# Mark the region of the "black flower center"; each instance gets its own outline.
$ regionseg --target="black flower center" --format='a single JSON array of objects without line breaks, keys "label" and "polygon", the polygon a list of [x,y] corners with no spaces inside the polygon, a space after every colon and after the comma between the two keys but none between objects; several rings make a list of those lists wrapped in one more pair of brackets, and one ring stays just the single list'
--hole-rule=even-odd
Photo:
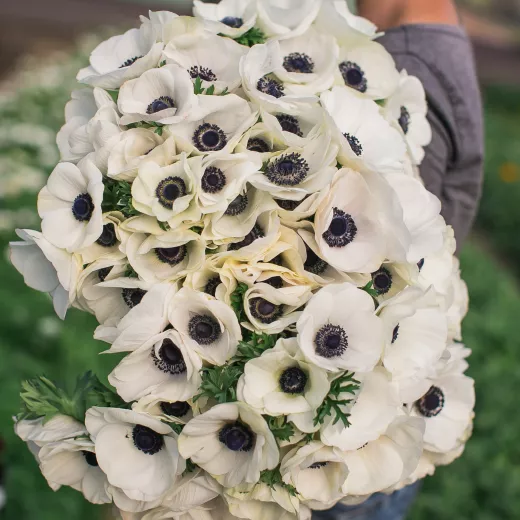
[{"label": "black flower center", "polygon": [[207,315],[196,315],[190,319],[188,326],[188,333],[190,337],[200,345],[209,345],[217,341],[222,334],[220,326],[216,319],[214,317]]},{"label": "black flower center", "polygon": [[187,402],[180,401],[172,403],[166,402],[161,402],[160,407],[161,411],[166,415],[173,417],[181,418],[187,415],[191,409],[190,405]]},{"label": "black flower center", "polygon": [[327,324],[318,331],[315,338],[316,354],[326,358],[332,358],[341,356],[344,353],[348,346],[348,336],[343,328],[335,325]]},{"label": "black flower center", "polygon": [[256,224],[251,231],[246,235],[242,241],[228,245],[228,251],[234,251],[248,246],[252,244],[256,240],[265,236],[261,228]]},{"label": "black flower center", "polygon": [[309,165],[301,155],[297,153],[292,153],[286,156],[282,156],[271,162],[267,166],[264,173],[269,180],[274,184],[281,186],[296,186],[305,180],[309,172]]},{"label": "black flower center", "polygon": [[355,63],[349,61],[345,61],[339,65],[339,69],[342,76],[346,85],[355,89],[364,94],[367,90],[367,81],[364,73],[362,69]]},{"label": "black flower center", "polygon": [[306,246],[307,257],[304,266],[305,270],[316,275],[320,275],[324,273],[328,267],[328,263],[323,260],[310,248]]},{"label": "black flower center", "polygon": [[187,255],[187,248],[185,244],[181,246],[174,247],[168,248],[158,248],[154,249],[156,256],[158,260],[171,266],[175,266],[179,264],[184,260]]},{"label": "black flower center", "polygon": [[303,138],[303,133],[302,133],[298,119],[296,117],[286,114],[277,114],[276,117],[280,124],[282,128],[282,130],[296,135]]},{"label": "black flower center", "polygon": [[140,303],[146,292],[145,290],[137,288],[125,288],[121,290],[123,299],[129,308],[131,309]]},{"label": "black flower center", "polygon": [[111,265],[110,267],[103,268],[98,270],[97,273],[98,278],[100,282],[103,282],[111,271],[112,269]]},{"label": "black flower center", "polygon": [[317,462],[310,465],[308,469],[320,469],[327,466],[328,464],[328,462]]},{"label": "black flower center", "polygon": [[263,282],[277,289],[278,289],[282,288],[284,284],[283,280],[280,276],[276,276],[268,279]]},{"label": "black flower center", "polygon": [[398,122],[400,126],[404,133],[405,134],[407,134],[409,130],[410,120],[411,120],[409,111],[408,111],[406,107],[402,106],[400,108],[400,116],[398,120]]},{"label": "black flower center", "polygon": [[217,80],[217,77],[211,69],[204,67],[200,66],[192,66],[188,71],[192,79],[200,78],[201,80],[209,82],[213,82]]},{"label": "black flower center", "polygon": [[398,323],[394,328],[392,334],[392,338],[391,343],[393,344],[398,339],[400,326]]},{"label": "black flower center", "polygon": [[270,324],[279,319],[283,314],[283,306],[275,304],[261,297],[252,298],[249,303],[249,308],[252,316],[262,323],[266,324]]},{"label": "black flower center", "polygon": [[263,93],[276,98],[280,98],[284,96],[284,85],[280,82],[274,79],[267,76],[264,76],[258,80],[257,87],[258,90]]},{"label": "black flower center", "polygon": [[416,402],[416,406],[419,413],[425,417],[429,418],[434,417],[440,414],[445,404],[445,396],[443,391],[438,387],[432,386],[424,396]]},{"label": "black flower center", "polygon": [[223,130],[218,126],[214,124],[204,123],[198,127],[193,136],[193,142],[195,146],[199,151],[208,152],[217,151],[223,149],[227,143],[227,138]]},{"label": "black flower center", "polygon": [[344,136],[349,144],[352,150],[355,154],[357,157],[361,156],[363,152],[363,148],[359,140],[354,136],[348,133],[345,133]]},{"label": "black flower center", "polygon": [[222,23],[232,28],[238,28],[242,27],[244,23],[242,18],[238,17],[227,16],[221,20],[221,24]]},{"label": "black flower center", "polygon": [[308,380],[308,376],[301,368],[297,367],[292,367],[283,371],[280,377],[279,382],[281,388],[284,393],[293,394],[302,394],[304,391]]},{"label": "black flower center", "polygon": [[222,443],[229,449],[233,451],[241,451],[246,452],[250,451],[253,447],[256,437],[249,427],[239,422],[225,425],[219,432],[218,436],[221,443]]},{"label": "black flower center", "polygon": [[236,216],[244,212],[248,205],[248,199],[247,195],[238,195],[229,205],[225,212],[225,215],[230,216]]},{"label": "black flower center", "polygon": [[89,221],[92,216],[95,207],[91,196],[88,192],[77,196],[74,201],[72,205],[72,212],[75,219],[81,222]]},{"label": "black flower center", "polygon": [[262,153],[266,153],[270,151],[270,149],[268,145],[263,139],[257,138],[253,138],[248,140],[247,149],[254,152]]},{"label": "black flower center", "polygon": [[157,355],[154,349],[152,349],[151,354],[154,363],[158,369],[165,373],[176,375],[185,373],[187,369],[181,350],[175,345],[171,339],[167,338],[163,340],[163,341]]},{"label": "black flower center", "polygon": [[118,68],[121,68],[128,67],[132,65],[139,59],[143,58],[143,56],[135,56],[135,57],[128,59]]},{"label": "black flower center", "polygon": [[88,465],[93,467],[97,467],[99,466],[96,455],[94,452],[84,450],[84,451],[81,452],[85,459]]},{"label": "black flower center", "polygon": [[103,230],[100,236],[96,241],[96,243],[102,246],[107,248],[112,247],[117,243],[117,237],[115,231],[114,225],[110,223],[103,226]]},{"label": "black flower center", "polygon": [[371,274],[372,278],[373,286],[377,293],[381,295],[388,293],[392,286],[392,276],[389,270],[383,267]]},{"label": "black flower center", "polygon": [[149,455],[153,455],[161,451],[164,445],[164,440],[163,436],[148,427],[140,425],[136,425],[133,429],[132,435],[135,446],[141,451]]},{"label": "black flower center", "polygon": [[150,103],[147,108],[147,114],[153,114],[171,108],[175,108],[174,102],[172,98],[168,96],[161,96]]},{"label": "black flower center", "polygon": [[204,292],[212,296],[215,296],[217,287],[221,284],[221,280],[219,276],[215,276],[208,280],[204,288]]},{"label": "black flower center", "polygon": [[333,217],[331,222],[327,231],[324,232],[322,236],[326,243],[331,247],[344,247],[349,244],[355,239],[357,232],[357,227],[352,216],[337,208],[333,208]]},{"label": "black flower center", "polygon": [[421,271],[424,265],[425,261],[424,257],[423,259],[420,260],[417,264],[417,265],[419,269],[419,271]]},{"label": "black flower center", "polygon": [[202,190],[207,193],[214,194],[219,192],[225,187],[226,183],[226,177],[224,173],[221,169],[212,166],[205,169],[201,182]]},{"label": "black flower center", "polygon": [[291,200],[279,199],[275,199],[275,200],[279,207],[286,211],[293,211],[303,202],[301,201]]},{"label": "black flower center", "polygon": [[283,66],[287,72],[303,73],[306,74],[313,73],[314,69],[314,63],[312,59],[307,55],[303,53],[294,52],[285,57],[283,62]]},{"label": "black flower center", "polygon": [[183,179],[179,177],[171,177],[171,176],[164,179],[158,184],[155,192],[160,204],[167,209],[172,209],[175,200],[186,195],[187,193],[186,185]]}]

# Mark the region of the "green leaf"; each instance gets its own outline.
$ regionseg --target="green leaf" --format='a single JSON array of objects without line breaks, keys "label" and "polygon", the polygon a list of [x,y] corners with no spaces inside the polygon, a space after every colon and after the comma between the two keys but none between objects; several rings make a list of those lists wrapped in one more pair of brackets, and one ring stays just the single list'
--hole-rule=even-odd
[{"label": "green leaf", "polygon": [[215,85],[211,85],[210,87],[206,89],[205,94],[208,95],[213,95],[215,91]]},{"label": "green leaf", "polygon": [[260,29],[253,27],[248,31],[241,36],[235,39],[239,44],[251,47],[257,44],[262,44],[266,42],[267,38],[266,36]]},{"label": "green leaf", "polygon": [[283,488],[288,491],[291,496],[297,496],[297,490],[292,486],[285,483],[282,479],[280,471],[280,466],[272,470],[265,470],[261,472],[260,477],[260,482],[265,484],[271,488],[275,488],[275,486],[279,486]]},{"label": "green leaf", "polygon": [[223,96],[228,95],[229,93],[228,87],[224,87],[226,88],[218,95]]},{"label": "green leaf", "polygon": [[126,218],[141,214],[133,207],[130,183],[123,181],[119,181],[109,178],[105,178],[103,181],[105,186],[104,190],[102,206],[103,212],[114,211],[119,211],[123,213]]},{"label": "green leaf", "polygon": [[201,94],[203,94],[204,90],[204,89],[202,86],[202,81],[200,77],[198,76],[197,76],[194,83],[194,92],[196,95]]},{"label": "green leaf", "polygon": [[156,127],[155,132],[157,134],[160,136],[162,136],[163,132],[163,127]]},{"label": "green leaf", "polygon": [[287,417],[282,416],[280,417],[275,417],[265,416],[269,427],[275,438],[281,441],[289,441],[292,436],[294,436],[295,431],[293,425],[287,421]]},{"label": "green leaf", "polygon": [[200,398],[205,397],[213,399],[220,404],[230,402],[234,402],[237,400],[236,391],[236,386],[243,371],[242,367],[231,364],[227,364],[223,366],[206,367],[201,370],[202,382],[200,386],[200,392],[193,398],[196,403]]},{"label": "green leaf", "polygon": [[164,67],[166,64],[166,60],[164,60],[160,62],[159,67],[160,68]]},{"label": "green leaf", "polygon": [[115,103],[117,104],[118,100],[119,92],[119,90],[107,90],[107,91],[112,98]]},{"label": "green leaf", "polygon": [[237,353],[234,358],[235,362],[244,365],[250,360],[260,357],[265,351],[274,347],[278,339],[277,335],[260,334],[253,332],[248,340],[246,339],[240,342],[237,349]]},{"label": "green leaf", "polygon": [[240,283],[235,290],[231,295],[230,299],[231,301],[231,305],[237,316],[239,322],[243,321],[245,313],[244,310],[244,295],[249,289],[248,285],[244,283]]},{"label": "green leaf", "polygon": [[187,459],[186,462],[186,469],[183,474],[183,476],[190,473],[194,472],[198,467],[191,459]]},{"label": "green leaf", "polygon": [[346,429],[351,424],[349,420],[350,414],[344,410],[344,407],[351,403],[353,399],[344,398],[344,394],[351,394],[353,397],[360,388],[360,382],[354,379],[354,373],[346,372],[334,380],[331,384],[329,392],[320,407],[318,408],[316,416],[314,419],[314,425],[322,424],[327,416],[333,417],[333,424],[337,424],[341,420]]},{"label": "green leaf", "polygon": [[374,298],[376,298],[380,295],[379,294],[373,287],[373,281],[371,280],[370,282],[365,285],[362,289],[363,290],[368,293],[368,294]]}]

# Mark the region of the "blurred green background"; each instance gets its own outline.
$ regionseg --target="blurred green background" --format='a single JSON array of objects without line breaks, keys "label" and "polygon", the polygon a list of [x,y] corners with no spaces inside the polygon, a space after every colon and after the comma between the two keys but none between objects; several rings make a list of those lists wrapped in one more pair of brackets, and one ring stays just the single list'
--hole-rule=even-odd
[{"label": "blurred green background", "polygon": [[[463,275],[469,287],[472,308],[464,324],[464,340],[472,350],[470,374],[477,382],[477,405],[474,435],[462,458],[449,467],[439,469],[435,476],[426,480],[422,493],[410,516],[411,520],[453,519],[464,520],[513,520],[520,516],[520,417],[516,392],[520,390],[520,284],[520,67],[514,71],[518,54],[516,30],[509,27],[512,16],[520,15],[520,8],[507,10],[507,1],[466,0],[464,17],[476,42],[478,64],[482,79],[486,122],[486,175],[481,209],[474,232],[461,255]],[[38,46],[28,48],[1,33],[8,16],[23,18],[24,2],[19,2],[18,11],[13,8],[3,17],[4,3],[0,8],[0,51],[12,46],[12,56],[24,56],[13,71],[14,60],[0,64],[0,429],[6,447],[2,456],[5,465],[8,502],[2,518],[6,520],[54,520],[59,519],[92,520],[109,517],[109,511],[89,505],[73,490],[64,490],[54,493],[48,488],[28,450],[13,434],[11,417],[17,411],[20,380],[43,372],[54,378],[70,381],[89,368],[104,378],[117,360],[97,355],[105,347],[91,338],[96,323],[91,317],[71,310],[64,325],[56,318],[46,297],[25,287],[21,278],[9,264],[6,251],[15,227],[33,227],[39,225],[35,210],[36,194],[58,159],[54,136],[63,122],[63,108],[75,84],[75,73],[86,61],[99,36],[88,36],[71,46],[77,31],[53,39],[46,33],[37,37]],[[146,11],[143,6],[133,5],[129,12],[125,5],[125,17]],[[58,9],[60,1],[48,1],[49,10]],[[504,62],[502,69],[493,57],[498,55]],[[86,5],[84,0],[67,0],[78,5]],[[99,23],[112,19],[98,14]],[[176,2],[180,10],[189,2]],[[88,28],[80,24],[78,32]]]}]

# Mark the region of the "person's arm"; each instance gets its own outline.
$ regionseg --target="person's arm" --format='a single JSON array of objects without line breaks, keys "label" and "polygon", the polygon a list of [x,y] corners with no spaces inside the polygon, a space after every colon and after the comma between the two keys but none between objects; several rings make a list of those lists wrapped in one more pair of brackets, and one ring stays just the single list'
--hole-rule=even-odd
[{"label": "person's arm", "polygon": [[483,172],[483,136],[480,94],[475,71],[471,45],[464,31],[458,24],[457,13],[452,0],[359,0],[358,5],[360,14],[370,19],[386,32],[380,41],[393,56],[399,69],[404,69],[411,75],[417,76],[423,82],[429,107],[428,118],[432,127],[433,137],[420,168],[420,172],[427,188],[441,199],[443,217],[454,227],[459,249],[473,224],[480,198]]}]

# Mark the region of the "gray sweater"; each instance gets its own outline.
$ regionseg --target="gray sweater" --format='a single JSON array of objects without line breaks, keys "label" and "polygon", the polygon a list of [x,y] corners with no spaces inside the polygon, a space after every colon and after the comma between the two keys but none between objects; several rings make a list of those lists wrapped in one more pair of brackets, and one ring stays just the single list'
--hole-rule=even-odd
[{"label": "gray sweater", "polygon": [[454,227],[459,249],[471,228],[476,214],[481,193],[483,174],[483,132],[481,98],[477,81],[471,44],[462,28],[444,25],[407,25],[390,30],[379,40],[393,56],[399,69],[406,69],[409,74],[416,76],[424,83],[429,109],[429,120],[432,126],[433,138],[427,149],[420,171],[427,188],[441,199],[442,213],[448,223]]}]

